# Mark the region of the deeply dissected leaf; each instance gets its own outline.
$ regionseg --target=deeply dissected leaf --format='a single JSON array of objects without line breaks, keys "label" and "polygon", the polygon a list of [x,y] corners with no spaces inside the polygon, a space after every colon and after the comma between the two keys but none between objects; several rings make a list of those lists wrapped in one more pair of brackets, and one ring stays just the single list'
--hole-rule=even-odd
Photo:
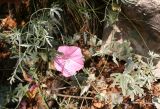
[{"label": "deeply dissected leaf", "polygon": [[137,95],[143,95],[144,93],[143,88],[138,85],[136,85],[136,82],[132,76],[131,76],[127,73],[122,74],[118,73],[120,74],[116,73],[118,74],[113,74],[111,75],[115,78],[114,81],[113,85],[118,85],[122,90],[122,94],[125,96],[130,96],[133,102],[134,99],[134,96]]}]

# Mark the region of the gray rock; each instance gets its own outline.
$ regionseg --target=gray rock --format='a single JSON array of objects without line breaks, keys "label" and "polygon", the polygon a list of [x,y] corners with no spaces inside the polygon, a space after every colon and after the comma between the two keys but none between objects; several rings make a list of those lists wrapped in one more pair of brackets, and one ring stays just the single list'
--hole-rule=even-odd
[{"label": "gray rock", "polygon": [[[119,28],[120,32],[118,32],[113,36],[118,39],[122,38],[124,40],[126,39],[130,41],[135,52],[140,54],[143,55],[147,55],[149,50],[159,53],[160,53],[160,0],[140,0],[136,2],[138,3],[133,4],[129,2],[122,5],[122,10],[120,14],[119,19],[116,23],[117,27]],[[103,32],[103,36],[102,40],[105,42],[109,36],[110,33],[112,28],[109,26],[107,27],[105,27]]]}]

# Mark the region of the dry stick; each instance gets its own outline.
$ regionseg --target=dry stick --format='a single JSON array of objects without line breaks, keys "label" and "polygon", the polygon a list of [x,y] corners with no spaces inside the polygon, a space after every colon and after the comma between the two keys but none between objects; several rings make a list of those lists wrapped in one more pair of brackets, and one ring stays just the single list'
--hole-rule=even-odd
[{"label": "dry stick", "polygon": [[[77,96],[67,95],[59,94],[55,94],[60,97],[65,97],[70,98],[68,97],[72,98],[83,99],[88,99],[93,100],[95,98],[89,97],[83,97]],[[140,102],[133,101],[132,103],[135,104],[140,104]],[[143,104],[148,104],[152,105],[154,103],[147,102]],[[128,104],[126,103],[121,103],[124,104]]]},{"label": "dry stick", "polygon": [[[138,102],[130,102],[133,104],[141,104],[150,105],[154,105],[154,103],[146,102],[142,103]],[[125,105],[128,104],[130,103],[128,103],[121,103]]]},{"label": "dry stick", "polygon": [[[80,109],[82,109],[82,105],[83,105],[85,99],[83,99],[81,104]],[[84,96],[87,97],[88,93],[87,91],[87,94]],[[86,103],[88,104],[87,101]]]},{"label": "dry stick", "polygon": [[35,81],[39,84],[38,89],[38,91],[41,97],[46,109],[49,109],[49,107],[43,93],[40,85],[40,81],[38,80]]},{"label": "dry stick", "polygon": [[[78,96],[66,95],[60,94],[56,94],[57,96],[62,97],[72,98],[81,99],[86,99],[93,100],[95,98],[89,97],[82,97]],[[144,104],[153,105],[153,103],[147,102],[146,103],[142,103]],[[142,104],[139,102],[132,102],[132,104]],[[121,103],[125,105],[129,103]]]},{"label": "dry stick", "polygon": [[39,85],[38,90],[38,91],[40,95],[41,96],[46,109],[49,109],[49,107],[45,99],[43,94],[41,93],[43,93]]},{"label": "dry stick", "polygon": [[102,76],[102,73],[106,65],[106,62],[103,66],[101,72],[100,70],[100,75],[98,76]]},{"label": "dry stick", "polygon": [[72,98],[81,99],[88,99],[93,100],[95,98],[90,97],[86,97],[76,96],[68,95],[60,94],[56,94],[57,96],[62,97]]}]

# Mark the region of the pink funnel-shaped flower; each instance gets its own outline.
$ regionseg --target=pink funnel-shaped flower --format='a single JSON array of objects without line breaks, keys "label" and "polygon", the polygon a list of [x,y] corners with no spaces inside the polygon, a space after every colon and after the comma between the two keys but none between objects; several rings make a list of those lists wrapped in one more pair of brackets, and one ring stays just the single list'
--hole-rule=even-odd
[{"label": "pink funnel-shaped flower", "polygon": [[58,55],[58,57],[57,55],[54,61],[54,65],[57,70],[61,72],[63,76],[68,77],[72,76],[76,74],[76,71],[78,71],[84,67],[84,59],[80,48],[75,46],[61,46],[58,48],[58,52],[59,52],[63,53]]}]

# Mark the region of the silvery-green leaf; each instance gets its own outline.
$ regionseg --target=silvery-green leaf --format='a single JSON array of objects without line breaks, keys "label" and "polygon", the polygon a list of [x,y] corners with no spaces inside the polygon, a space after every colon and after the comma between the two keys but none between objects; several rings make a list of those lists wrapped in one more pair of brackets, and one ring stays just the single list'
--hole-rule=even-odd
[{"label": "silvery-green leaf", "polygon": [[43,60],[44,61],[46,62],[48,58],[46,54],[44,53],[39,53],[39,54]]},{"label": "silvery-green leaf", "polygon": [[155,53],[151,51],[150,50],[148,54],[151,56],[151,57],[155,59],[160,57],[160,55]]},{"label": "silvery-green leaf", "polygon": [[116,58],[116,56],[114,52],[112,56],[114,56],[112,58],[113,62],[117,64],[118,67],[119,65],[119,64]]},{"label": "silvery-green leaf", "polygon": [[29,44],[20,44],[21,47],[26,47],[27,48],[33,45]]},{"label": "silvery-green leaf", "polygon": [[74,34],[73,38],[74,42],[80,40],[81,36],[78,34]]},{"label": "silvery-green leaf", "polygon": [[84,44],[87,44],[87,37],[88,37],[86,32],[83,32],[83,34]]},{"label": "silvery-green leaf", "polygon": [[52,45],[49,39],[51,37],[47,37],[46,35],[46,40],[50,47],[52,47]]},{"label": "silvery-green leaf", "polygon": [[99,40],[96,45],[98,46],[102,45],[102,40]]},{"label": "silvery-green leaf", "polygon": [[118,105],[116,104],[121,104],[123,101],[123,97],[124,96],[120,95],[120,93],[112,93],[111,96],[113,106]]},{"label": "silvery-green leaf", "polygon": [[152,102],[155,106],[157,109],[160,109],[160,98],[155,96],[152,97]]},{"label": "silvery-green leaf", "polygon": [[83,86],[81,91],[80,96],[81,96],[86,92],[89,90],[90,86],[90,84],[86,85],[88,86]]}]

